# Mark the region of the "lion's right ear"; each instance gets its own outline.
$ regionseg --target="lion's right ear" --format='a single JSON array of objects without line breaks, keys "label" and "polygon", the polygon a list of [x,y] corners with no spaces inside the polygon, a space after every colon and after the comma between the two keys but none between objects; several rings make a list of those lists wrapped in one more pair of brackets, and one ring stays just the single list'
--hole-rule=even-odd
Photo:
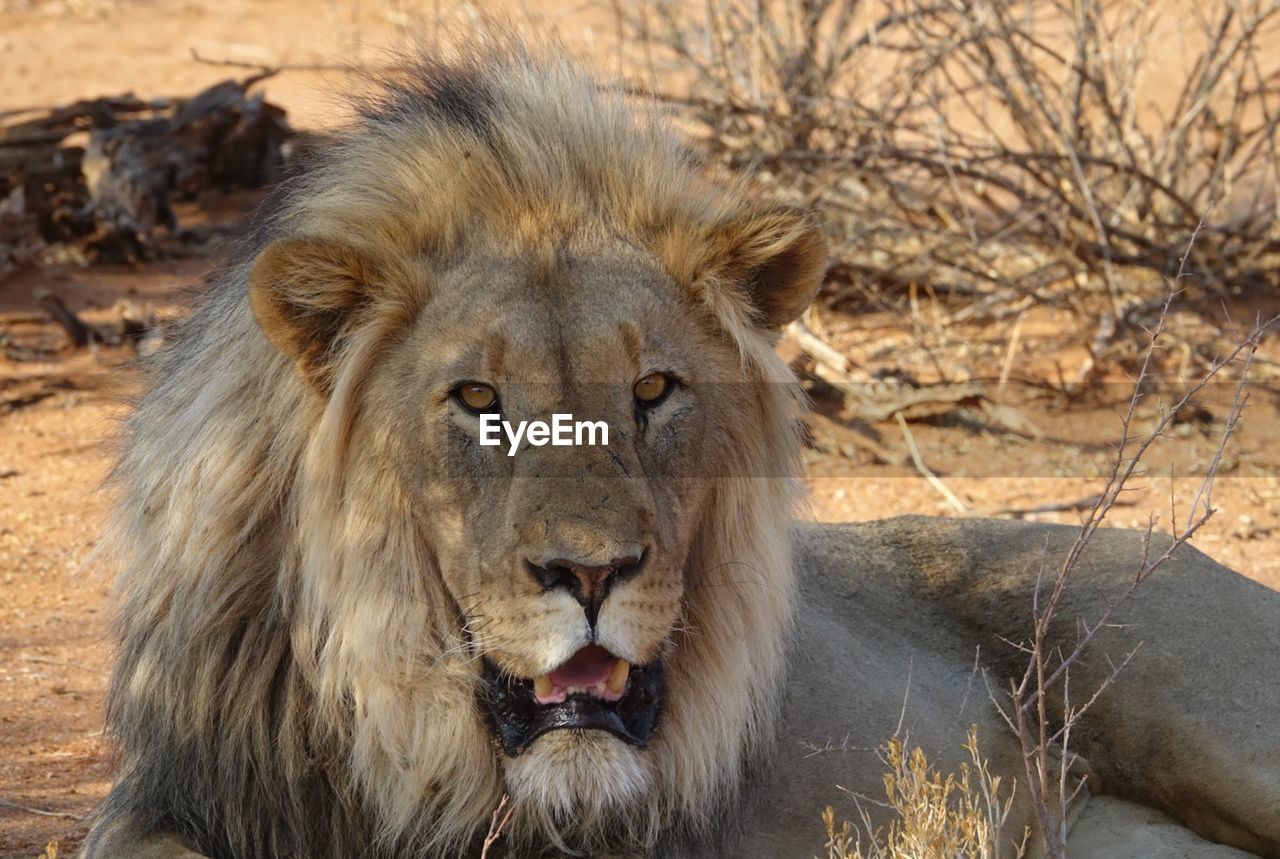
[{"label": "lion's right ear", "polygon": [[363,255],[343,245],[308,239],[284,239],[269,245],[254,261],[248,277],[248,294],[252,310],[259,326],[272,344],[284,354],[295,359],[302,374],[320,393],[327,393],[331,383],[331,360],[335,345],[343,329],[356,309],[368,299],[370,285],[375,277],[374,267]]}]

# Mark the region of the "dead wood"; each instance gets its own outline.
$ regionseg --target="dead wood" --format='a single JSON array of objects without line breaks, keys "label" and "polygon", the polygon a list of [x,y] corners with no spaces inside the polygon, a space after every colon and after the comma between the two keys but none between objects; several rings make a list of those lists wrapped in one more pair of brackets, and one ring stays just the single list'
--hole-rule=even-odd
[{"label": "dead wood", "polygon": [[185,235],[174,213],[174,203],[195,199],[205,192],[261,187],[278,176],[284,160],[282,147],[291,134],[283,110],[249,89],[264,76],[257,75],[243,81],[227,80],[188,98],[140,99],[128,94],[81,101],[36,112],[26,111],[0,120],[0,276],[40,260],[59,245],[71,251],[58,254],[91,262],[131,262],[165,255],[160,239],[181,239]]},{"label": "dead wood", "polygon": [[34,295],[37,302],[52,321],[58,325],[66,334],[70,345],[77,348],[84,347],[97,337],[93,329],[80,320],[78,316],[66,306],[63,300],[46,289],[42,288],[35,290]]},{"label": "dead wood", "polygon": [[0,414],[10,413],[36,404],[53,396],[56,392],[47,388],[37,390],[2,398],[0,398]]},{"label": "dead wood", "polygon": [[162,337],[162,327],[153,308],[123,298],[111,308],[109,320],[96,323],[86,322],[59,297],[45,287],[34,289],[32,296],[43,312],[36,314],[16,314],[0,322],[18,322],[29,326],[52,322],[65,334],[65,341],[60,343],[43,336],[35,342],[17,342],[7,335],[0,339],[6,356],[11,360],[41,360],[65,348],[80,348],[99,345],[128,347],[136,353],[152,351]]},{"label": "dead wood", "polygon": [[144,342],[157,333],[157,320],[154,313],[148,309],[140,307],[134,302],[122,299],[114,308],[119,317],[118,329],[121,341],[129,345],[136,351],[140,351]]},{"label": "dead wood", "polygon": [[17,803],[2,799],[0,799],[0,807],[6,808],[24,813],[42,816],[54,817],[78,821],[82,819],[81,815],[49,810]]},{"label": "dead wood", "polygon": [[[1030,506],[1010,506],[998,508],[987,513],[992,516],[1007,515],[1016,518],[1022,518],[1029,515],[1058,512],[1084,511],[1093,509],[1102,498],[1101,493],[1094,494],[1071,500],[1060,502],[1051,502]],[[1113,507],[1130,506],[1136,504],[1135,500],[1118,497],[1113,503]]]},{"label": "dead wood", "polygon": [[900,412],[894,414],[912,462],[919,473],[945,500],[957,513],[963,515],[969,513],[967,505],[960,499],[950,489],[925,463],[906,421]]},{"label": "dead wood", "polygon": [[787,329],[787,334],[799,349],[809,356],[814,365],[814,375],[838,390],[845,399],[847,412],[869,422],[890,420],[899,414],[910,420],[921,420],[947,413],[960,405],[982,404],[986,399],[982,385],[974,382],[946,383],[927,385],[915,385],[901,379],[875,377],[858,368],[836,348],[828,343],[802,319],[791,323]]}]

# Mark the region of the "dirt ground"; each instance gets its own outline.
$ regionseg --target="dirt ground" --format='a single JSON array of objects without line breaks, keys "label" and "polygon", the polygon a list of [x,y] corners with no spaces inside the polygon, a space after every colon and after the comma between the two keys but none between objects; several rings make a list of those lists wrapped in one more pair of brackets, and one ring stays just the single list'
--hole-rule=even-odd
[{"label": "dirt ground", "polygon": [[[0,361],[0,857],[36,857],[50,840],[70,856],[88,828],[82,820],[109,786],[111,767],[101,722],[102,698],[110,662],[108,582],[89,559],[110,495],[103,487],[112,459],[112,436],[139,382],[122,350],[64,351],[49,361]],[[0,112],[129,90],[145,95],[189,93],[235,72],[193,60],[192,55],[258,63],[326,63],[336,56],[373,58],[413,21],[405,4],[251,0],[151,2],[0,0]],[[949,336],[967,344],[967,366],[1016,369],[996,399],[1008,407],[999,421],[976,405],[910,424],[910,438],[968,514],[995,514],[1087,498],[1102,485],[1096,476],[1119,432],[1119,414],[1129,395],[1122,367],[1073,402],[1019,380],[1050,377],[1050,367],[1073,366],[1081,359],[1052,314],[1031,314],[1013,351],[1008,330],[950,330]],[[1266,340],[1243,428],[1228,450],[1212,500],[1219,512],[1195,539],[1195,545],[1269,587],[1280,589],[1280,373],[1280,341]],[[812,392],[819,409],[807,466],[813,516],[830,521],[877,518],[906,513],[963,515],[905,459],[908,439],[894,421],[865,425],[842,414],[819,385]],[[217,248],[201,257],[131,267],[55,268],[24,272],[0,284],[0,330],[35,341],[60,336],[39,320],[32,289],[46,285],[89,319],[105,318],[120,297],[151,305],[162,317],[183,312],[180,288],[197,282],[221,256]],[[1153,513],[1168,525],[1172,492],[1182,517],[1195,486],[1195,466],[1210,457],[1231,395],[1226,385],[1211,389],[1192,419],[1179,424],[1112,519],[1115,526],[1142,526]],[[885,335],[893,320],[881,314],[829,313],[821,320],[829,337],[868,368],[918,362],[910,331]],[[328,92],[332,76],[302,72],[283,74],[266,83],[268,97],[285,105],[299,127],[323,127],[341,114]],[[1220,305],[1187,309],[1170,320],[1175,332],[1211,324],[1228,338],[1258,307]],[[587,44],[608,26],[608,16],[594,9],[578,9],[573,33]],[[256,195],[220,202],[217,217],[231,239]],[[1164,396],[1202,369],[1190,358],[1162,375]],[[1018,514],[1041,521],[1078,522],[1080,510]],[[520,15],[551,15],[547,4],[522,4]],[[879,463],[869,450],[878,445],[900,464]]]}]

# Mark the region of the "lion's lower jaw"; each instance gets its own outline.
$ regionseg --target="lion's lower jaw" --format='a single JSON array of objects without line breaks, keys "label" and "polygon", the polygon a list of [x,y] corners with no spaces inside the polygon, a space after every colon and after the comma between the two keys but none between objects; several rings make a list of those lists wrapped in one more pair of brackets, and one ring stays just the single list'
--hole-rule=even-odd
[{"label": "lion's lower jaw", "polygon": [[652,793],[653,779],[643,753],[606,734],[595,731],[582,732],[566,730],[542,735],[526,753],[505,762],[506,786],[517,812],[511,831],[514,840],[549,842],[565,852],[580,852],[607,847],[643,847],[653,842],[659,831],[659,805]]}]

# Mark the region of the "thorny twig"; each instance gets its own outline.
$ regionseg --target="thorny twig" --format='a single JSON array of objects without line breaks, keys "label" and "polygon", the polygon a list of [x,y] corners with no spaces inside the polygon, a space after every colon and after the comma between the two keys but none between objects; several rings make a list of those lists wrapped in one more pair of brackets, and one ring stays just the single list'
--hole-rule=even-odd
[{"label": "thorny twig", "polygon": [[[1153,428],[1134,444],[1134,422],[1153,355],[1159,346],[1179,280],[1175,279],[1149,340],[1122,423],[1121,438],[1104,487],[1094,501],[1073,544],[1048,583],[1048,552],[1043,556],[1034,591],[1030,640],[1014,645],[1029,656],[1023,676],[1010,682],[1006,700],[989,690],[997,710],[1017,736],[1022,750],[1029,787],[1048,855],[1057,859],[1065,856],[1067,812],[1085,783],[1069,786],[1072,757],[1068,746],[1072,729],[1135,655],[1130,651],[1081,705],[1071,703],[1070,672],[1100,631],[1110,625],[1117,610],[1213,516],[1212,490],[1221,462],[1222,453],[1238,425],[1248,398],[1245,388],[1253,356],[1265,331],[1278,320],[1262,322],[1223,360],[1216,363],[1169,408],[1163,411]],[[1081,632],[1070,652],[1063,653],[1050,642],[1050,632],[1058,618],[1060,606],[1084,551],[1113,508],[1147,452],[1166,432],[1174,419],[1222,369],[1244,356],[1232,404],[1218,443],[1197,490],[1184,525],[1172,520],[1173,535],[1161,551],[1154,547],[1156,521],[1153,516],[1142,538],[1142,553],[1136,572],[1128,584],[1110,599],[1097,619],[1081,619]],[[1050,714],[1050,695],[1060,690],[1062,713]],[[1053,761],[1055,747],[1062,753],[1056,765]]]},{"label": "thorny twig", "polygon": [[492,813],[490,827],[483,841],[480,859],[488,859],[491,850],[498,841],[503,831],[510,821],[514,813],[514,805],[510,803],[508,795],[504,794],[499,803]]}]

